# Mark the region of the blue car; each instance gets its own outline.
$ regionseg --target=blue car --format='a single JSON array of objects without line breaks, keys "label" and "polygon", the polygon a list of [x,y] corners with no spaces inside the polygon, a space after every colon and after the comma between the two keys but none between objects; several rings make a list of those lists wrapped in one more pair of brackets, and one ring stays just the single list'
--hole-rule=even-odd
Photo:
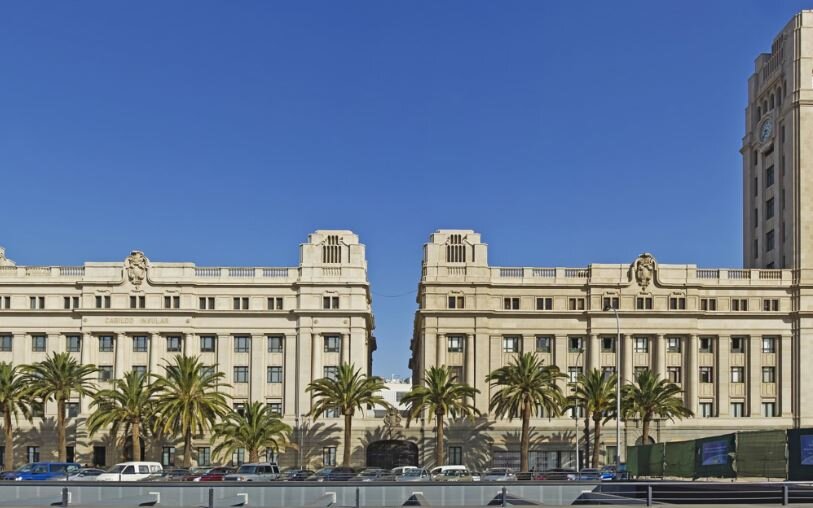
[{"label": "blue car", "polygon": [[81,464],[75,463],[41,462],[25,464],[14,471],[2,473],[2,480],[25,481],[38,481],[61,480],[76,472],[81,468]]}]

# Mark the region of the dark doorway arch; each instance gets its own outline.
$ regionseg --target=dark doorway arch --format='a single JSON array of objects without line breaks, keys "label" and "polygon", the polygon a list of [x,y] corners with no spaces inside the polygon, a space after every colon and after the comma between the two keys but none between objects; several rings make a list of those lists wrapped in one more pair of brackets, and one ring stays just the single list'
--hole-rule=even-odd
[{"label": "dark doorway arch", "polygon": [[137,459],[133,458],[133,447],[132,436],[129,436],[125,439],[123,452],[125,461],[131,461],[135,460],[144,461],[145,457],[146,447],[144,439],[140,437],[139,440],[141,449],[140,458]]},{"label": "dark doorway arch", "polygon": [[403,440],[383,440],[373,442],[367,447],[366,454],[366,466],[386,469],[390,469],[400,466],[418,466],[418,446],[414,442]]}]

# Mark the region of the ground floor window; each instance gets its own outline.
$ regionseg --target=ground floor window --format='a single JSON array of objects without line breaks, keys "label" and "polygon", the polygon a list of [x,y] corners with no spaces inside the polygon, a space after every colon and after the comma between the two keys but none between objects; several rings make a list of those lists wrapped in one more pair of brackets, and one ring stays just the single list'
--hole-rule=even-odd
[{"label": "ground floor window", "polygon": [[93,462],[94,466],[99,466],[103,467],[106,466],[106,447],[102,446],[93,446]]},{"label": "ground floor window", "polygon": [[238,448],[233,452],[232,461],[234,466],[237,467],[245,463],[245,448]]},{"label": "ground floor window", "polygon": [[211,458],[210,447],[197,447],[197,462],[198,466],[207,466],[211,465]]},{"label": "ground floor window", "polygon": [[75,447],[73,446],[66,446],[66,461],[69,462],[76,462],[75,459]]},{"label": "ground floor window", "polygon": [[463,448],[460,446],[448,446],[446,461],[448,465],[463,465]]},{"label": "ground floor window", "polygon": [[28,446],[26,455],[27,459],[27,462],[31,463],[40,461],[40,452],[38,446]]},{"label": "ground floor window", "polygon": [[616,446],[607,446],[605,447],[606,453],[606,459],[605,463],[608,464],[615,464],[616,458],[617,450]]},{"label": "ground floor window", "polygon": [[5,461],[4,463],[5,455],[5,446],[0,446],[0,467],[5,468]]},{"label": "ground floor window", "polygon": [[161,462],[162,466],[175,466],[175,447],[168,447],[166,446],[162,448],[162,455]]},{"label": "ground floor window", "polygon": [[[542,471],[554,468],[575,468],[575,451],[571,450],[531,450],[529,453],[529,462],[528,466],[531,471]],[[518,462],[515,469],[519,470],[519,464]],[[516,456],[519,457],[519,452]]]},{"label": "ground floor window", "polygon": [[277,451],[270,448],[269,448],[267,449],[266,450],[266,462],[271,463],[277,463],[278,461],[278,453]]},{"label": "ground floor window", "polygon": [[323,447],[323,466],[336,466],[336,449],[335,445],[330,447]]}]

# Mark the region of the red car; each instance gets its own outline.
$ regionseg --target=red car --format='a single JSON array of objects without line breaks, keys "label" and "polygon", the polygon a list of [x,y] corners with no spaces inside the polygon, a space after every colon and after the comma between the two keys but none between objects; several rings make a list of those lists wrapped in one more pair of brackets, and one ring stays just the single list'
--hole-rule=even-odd
[{"label": "red car", "polygon": [[214,467],[202,475],[192,480],[193,481],[207,482],[212,481],[223,481],[223,478],[227,475],[235,472],[235,468],[225,467]]}]

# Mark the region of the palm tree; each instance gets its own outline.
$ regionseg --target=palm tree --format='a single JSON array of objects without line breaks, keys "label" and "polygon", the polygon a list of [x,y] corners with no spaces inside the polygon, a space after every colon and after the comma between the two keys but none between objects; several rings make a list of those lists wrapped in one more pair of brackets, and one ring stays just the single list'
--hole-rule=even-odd
[{"label": "palm tree", "polygon": [[[594,434],[592,466],[598,468],[599,460],[599,445],[602,425],[615,415],[616,397],[615,391],[616,381],[616,374],[607,376],[598,369],[593,369],[584,374],[580,375],[573,387],[574,391],[572,397],[577,403],[579,407],[583,407],[587,418],[592,418],[594,425]],[[589,437],[585,440],[589,443]]]},{"label": "palm tree", "polygon": [[388,389],[380,378],[368,376],[355,369],[354,365],[344,363],[339,365],[336,376],[318,379],[309,384],[306,391],[311,393],[314,399],[312,408],[309,414],[313,417],[314,421],[325,412],[332,410],[338,410],[344,418],[344,444],[342,465],[349,466],[351,454],[351,431],[352,421],[357,409],[362,411],[364,407],[376,405],[389,409],[391,405],[379,394],[384,390]]},{"label": "palm tree", "polygon": [[21,413],[29,422],[31,418],[31,406],[28,395],[28,386],[21,374],[21,368],[5,362],[0,362],[0,409],[3,413],[5,444],[4,463],[5,469],[13,469],[13,460],[14,456],[13,449],[13,439],[12,416],[17,423]]},{"label": "palm tree", "polygon": [[91,436],[102,428],[110,426],[111,436],[116,436],[123,426],[123,441],[126,441],[125,436],[130,435],[132,439],[132,460],[141,460],[141,433],[147,428],[154,412],[156,385],[149,383],[145,374],[135,371],[130,371],[125,374],[123,379],[116,379],[113,384],[113,388],[101,390],[96,393],[90,408],[96,407],[87,420],[87,428]]},{"label": "palm tree", "polygon": [[426,409],[430,423],[434,417],[436,424],[436,438],[435,461],[437,466],[444,464],[444,428],[445,418],[469,417],[479,415],[479,411],[470,403],[479,391],[464,383],[458,383],[447,366],[440,367],[432,367],[426,371],[422,386],[416,386],[402,398],[402,403],[409,406],[408,422],[421,416]]},{"label": "palm tree", "polygon": [[672,420],[693,416],[692,411],[685,406],[681,395],[682,391],[677,385],[665,379],[659,379],[659,376],[648,369],[644,369],[636,374],[632,383],[626,384],[622,390],[622,412],[625,418],[638,417],[642,420],[642,444],[648,444],[650,421],[656,416],[660,418]]},{"label": "palm tree", "polygon": [[96,366],[91,364],[85,365],[80,364],[70,353],[55,353],[51,356],[47,356],[45,360],[31,365],[22,366],[25,381],[29,388],[29,393],[32,397],[37,398],[44,404],[48,401],[55,400],[57,405],[57,438],[58,460],[63,462],[67,459],[65,422],[66,418],[66,402],[74,394],[81,396],[88,396],[93,394],[95,386],[91,378],[97,371]]},{"label": "palm tree", "polygon": [[260,402],[255,401],[246,405],[242,413],[233,411],[227,415],[224,421],[214,426],[213,438],[223,440],[213,450],[215,456],[222,456],[226,462],[238,448],[243,448],[249,452],[249,462],[259,462],[260,449],[270,449],[278,451],[287,445],[291,429],[288,425],[273,417],[268,406]]},{"label": "palm tree", "polygon": [[208,369],[197,358],[178,354],[173,357],[172,363],[166,362],[164,376],[153,374],[157,396],[155,410],[158,417],[155,422],[155,430],[168,435],[182,435],[184,444],[184,452],[183,467],[191,467],[192,452],[192,435],[206,433],[213,427],[215,420],[228,414],[227,396],[217,389],[231,386],[222,382],[224,374],[214,369]]},{"label": "palm tree", "polygon": [[556,380],[565,376],[554,366],[544,366],[544,362],[532,353],[523,353],[513,359],[511,363],[495,370],[486,376],[486,381],[491,383],[493,391],[489,404],[490,411],[501,417],[508,417],[509,421],[518,416],[522,419],[520,471],[528,471],[528,461],[530,442],[530,419],[533,412],[537,412],[541,409],[553,416],[560,415],[565,402],[561,388],[556,384]]}]

